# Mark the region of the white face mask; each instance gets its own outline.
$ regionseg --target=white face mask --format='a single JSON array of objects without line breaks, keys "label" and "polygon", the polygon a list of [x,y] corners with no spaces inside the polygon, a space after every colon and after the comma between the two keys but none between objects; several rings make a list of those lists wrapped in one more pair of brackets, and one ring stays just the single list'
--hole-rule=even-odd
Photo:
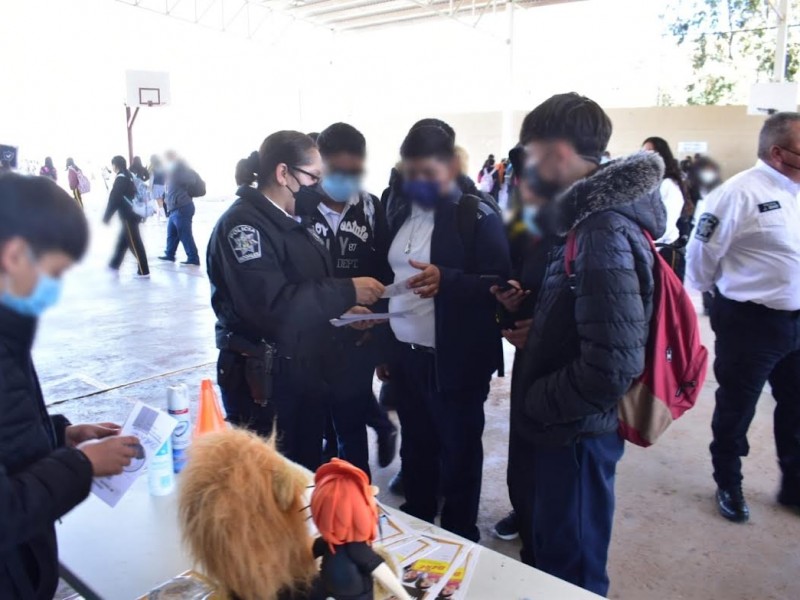
[{"label": "white face mask", "polygon": [[714,182],[717,178],[717,174],[713,170],[709,169],[703,169],[698,173],[698,177],[701,183],[706,184],[704,185],[709,185]]}]

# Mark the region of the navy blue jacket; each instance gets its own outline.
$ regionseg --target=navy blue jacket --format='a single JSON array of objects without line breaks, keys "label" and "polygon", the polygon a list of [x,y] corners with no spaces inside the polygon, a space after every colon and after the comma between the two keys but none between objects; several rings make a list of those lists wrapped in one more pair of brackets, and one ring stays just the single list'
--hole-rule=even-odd
[{"label": "navy blue jacket", "polygon": [[576,183],[556,200],[558,234],[564,236],[570,229],[576,232],[577,252],[573,267],[574,279],[571,286],[565,270],[565,247],[563,239],[552,249],[534,313],[533,324],[524,350],[515,362],[511,389],[511,427],[513,432],[536,445],[565,445],[582,436],[594,436],[616,430],[618,425],[617,404],[644,368],[646,347],[654,305],[654,255],[643,229],[656,240],[665,230],[666,214],[659,192],[664,166],[657,154],[641,153],[608,164],[590,176]]},{"label": "navy blue jacket", "polygon": [[[468,253],[459,230],[457,213],[460,194],[438,205],[436,210],[431,247],[431,263],[439,268],[441,275],[440,289],[435,299],[436,343],[436,369],[439,390],[457,390],[486,385],[493,372],[500,366],[502,358],[501,338],[496,316],[496,301],[488,289],[496,282],[488,276],[508,277],[511,269],[508,245],[503,224],[497,215],[483,203],[479,204],[475,222],[474,251],[474,267],[467,273]],[[401,194],[390,194],[386,204],[391,240],[409,216],[411,204]]]}]

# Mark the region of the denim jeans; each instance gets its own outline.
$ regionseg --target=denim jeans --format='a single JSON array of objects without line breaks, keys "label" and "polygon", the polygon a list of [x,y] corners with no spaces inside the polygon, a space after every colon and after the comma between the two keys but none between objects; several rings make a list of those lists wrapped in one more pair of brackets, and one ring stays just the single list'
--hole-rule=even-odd
[{"label": "denim jeans", "polygon": [[192,230],[192,221],[195,214],[195,206],[193,202],[171,211],[168,218],[167,239],[167,244],[165,254],[169,259],[174,260],[179,241],[183,246],[187,256],[187,262],[199,264],[199,259],[198,250],[193,237]]}]

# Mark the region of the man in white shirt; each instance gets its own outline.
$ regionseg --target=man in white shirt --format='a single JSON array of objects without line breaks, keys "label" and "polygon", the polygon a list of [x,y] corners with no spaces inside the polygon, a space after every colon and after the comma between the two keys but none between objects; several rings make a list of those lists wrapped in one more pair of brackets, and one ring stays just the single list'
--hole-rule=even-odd
[{"label": "man in white shirt", "polygon": [[783,476],[779,503],[800,509],[800,200],[800,113],[778,113],[767,119],[760,134],[757,165],[727,181],[706,199],[706,211],[699,219],[695,235],[688,248],[688,283],[701,291],[716,291],[710,320],[716,335],[715,375],[719,384],[712,426],[713,440],[710,448],[717,486],[717,503],[722,516],[734,522],[746,522],[750,512],[742,492],[741,457],[748,454],[747,432],[764,385],[768,380],[777,403],[774,415],[774,429],[778,457]]}]

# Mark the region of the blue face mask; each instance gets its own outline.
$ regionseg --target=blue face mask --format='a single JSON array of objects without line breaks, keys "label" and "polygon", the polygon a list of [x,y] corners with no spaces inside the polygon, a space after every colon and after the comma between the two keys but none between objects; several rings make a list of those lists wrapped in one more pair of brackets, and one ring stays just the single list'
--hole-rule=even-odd
[{"label": "blue face mask", "polygon": [[321,180],[321,188],[330,199],[338,203],[344,203],[348,201],[359,193],[361,185],[361,180],[359,176],[333,172],[327,175]]},{"label": "blue face mask", "polygon": [[439,189],[439,185],[435,182],[422,180],[404,181],[403,188],[403,194],[420,207],[427,210],[435,208],[439,202],[442,196]]},{"label": "blue face mask", "polygon": [[522,221],[530,233],[536,236],[541,236],[542,234],[541,230],[537,222],[536,217],[538,213],[538,209],[536,206],[527,204],[522,207]]},{"label": "blue face mask", "polygon": [[56,304],[60,298],[63,285],[62,281],[44,273],[39,273],[37,282],[30,295],[23,297],[12,294],[9,290],[8,277],[4,283],[4,290],[0,295],[0,304],[21,315],[38,318],[49,308]]}]

